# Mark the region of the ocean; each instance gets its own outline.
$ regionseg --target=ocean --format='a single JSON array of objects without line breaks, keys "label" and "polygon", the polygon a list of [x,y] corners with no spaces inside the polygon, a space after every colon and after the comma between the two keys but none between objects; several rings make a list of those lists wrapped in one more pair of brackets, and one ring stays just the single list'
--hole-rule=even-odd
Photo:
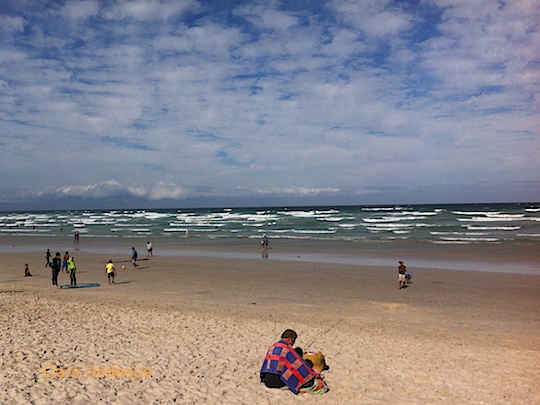
[{"label": "ocean", "polygon": [[[540,267],[537,263],[540,250],[540,203],[515,204],[418,205],[372,206],[280,207],[146,210],[84,210],[28,212],[0,212],[0,252],[31,252],[48,248],[61,251],[70,249],[115,255],[130,255],[129,246],[137,246],[141,254],[145,254],[146,241],[152,241],[159,255],[182,256],[204,256],[247,259],[261,258],[260,240],[266,234],[270,241],[270,249],[262,251],[262,258],[273,260],[394,267],[396,259],[406,259],[408,265],[419,268],[465,270],[533,274],[540,275]],[[79,233],[80,241],[73,245],[75,232]]]},{"label": "ocean", "polygon": [[338,241],[358,242],[411,240],[440,244],[491,244],[529,242],[540,242],[540,203],[520,204],[415,205],[369,207],[355,206],[313,207],[231,208],[201,209],[67,211],[17,212],[0,212],[0,235],[35,236],[59,236],[78,232],[81,238],[118,238],[122,239],[139,238],[147,239],[160,238],[172,239],[189,237],[201,240],[238,239],[260,239],[264,233],[271,239]]}]

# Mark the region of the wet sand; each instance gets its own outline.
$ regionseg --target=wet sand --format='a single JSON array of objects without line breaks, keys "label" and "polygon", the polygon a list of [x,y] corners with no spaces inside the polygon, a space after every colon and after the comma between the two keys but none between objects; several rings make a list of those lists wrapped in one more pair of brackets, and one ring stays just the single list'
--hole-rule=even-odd
[{"label": "wet sand", "polygon": [[[316,253],[300,245],[286,249],[273,245],[266,260],[258,249],[252,258],[222,257],[159,254],[159,243],[154,257],[147,260],[143,242],[138,243],[140,267],[134,270],[123,244],[113,246],[109,241],[93,241],[77,250],[65,243],[76,259],[78,284],[100,282],[100,287],[81,289],[53,289],[39,243],[34,240],[18,251],[20,240],[12,239],[1,254],[0,291],[2,359],[0,378],[5,383],[0,395],[1,402],[47,404],[57,401],[84,404],[101,400],[114,404],[157,403],[208,404],[219,402],[230,404],[291,404],[301,402],[328,404],[429,404],[449,403],[486,404],[535,404],[540,402],[540,276],[409,267],[414,282],[405,289],[398,290],[396,252],[387,252],[388,266],[364,266],[294,260],[271,260],[271,254],[298,252],[308,256]],[[259,383],[258,373],[265,351],[287,327],[299,332],[297,344],[307,350],[323,350],[331,369],[324,374],[331,391],[322,397],[296,396],[285,390],[269,390]],[[104,266],[109,259],[114,260],[118,273],[115,285],[108,285]],[[481,249],[463,250],[475,259],[487,254]],[[33,277],[23,277],[24,263],[29,263]],[[244,253],[252,250],[231,246],[222,248]],[[431,251],[434,262],[449,259]],[[60,284],[70,283],[68,274],[59,275]]]}]

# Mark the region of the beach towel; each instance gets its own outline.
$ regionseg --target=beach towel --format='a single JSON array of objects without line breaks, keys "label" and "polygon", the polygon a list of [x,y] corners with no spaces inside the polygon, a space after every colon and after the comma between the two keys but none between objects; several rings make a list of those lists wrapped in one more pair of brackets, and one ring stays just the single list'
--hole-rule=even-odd
[{"label": "beach towel", "polygon": [[284,341],[279,341],[270,347],[266,355],[261,368],[261,382],[264,382],[264,373],[271,373],[280,375],[281,379],[292,392],[296,394],[300,391],[300,387],[311,380],[315,377],[315,373],[305,362],[298,353],[297,353],[288,345]]}]

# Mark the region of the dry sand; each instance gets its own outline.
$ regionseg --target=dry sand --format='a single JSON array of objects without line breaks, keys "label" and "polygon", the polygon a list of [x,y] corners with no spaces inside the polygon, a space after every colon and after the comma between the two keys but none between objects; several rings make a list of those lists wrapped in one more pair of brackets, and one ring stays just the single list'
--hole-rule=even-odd
[{"label": "dry sand", "polygon": [[[515,274],[414,269],[413,285],[401,291],[397,287],[397,264],[390,258],[388,268],[250,259],[158,256],[140,262],[139,270],[133,269],[127,257],[74,251],[79,284],[98,282],[100,287],[83,289],[58,289],[51,286],[50,271],[44,267],[43,253],[1,253],[0,277],[1,403],[32,404],[70,403],[147,404],[157,403],[204,404],[443,404],[540,404],[540,276]],[[323,396],[297,396],[286,390],[268,390],[259,382],[258,372],[267,349],[287,327],[299,332],[297,344],[307,350],[323,350],[331,369],[324,374],[331,391]],[[118,268],[117,284],[108,286],[104,266],[111,257]],[[29,263],[33,277],[22,277],[24,263]],[[69,275],[60,274],[60,284],[69,283]],[[100,370],[109,374],[98,378]]]}]

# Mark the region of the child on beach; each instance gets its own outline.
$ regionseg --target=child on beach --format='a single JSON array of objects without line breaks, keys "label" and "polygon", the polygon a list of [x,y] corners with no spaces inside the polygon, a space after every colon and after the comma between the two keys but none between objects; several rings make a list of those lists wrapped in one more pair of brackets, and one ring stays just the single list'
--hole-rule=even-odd
[{"label": "child on beach", "polygon": [[52,255],[50,251],[50,249],[47,249],[45,256],[46,260],[45,268],[46,266],[47,268],[50,264],[50,262]]},{"label": "child on beach", "polygon": [[132,254],[131,261],[135,268],[139,267],[138,266],[137,261],[138,254],[134,247],[132,247]]},{"label": "child on beach", "polygon": [[110,285],[112,281],[113,285],[114,284],[115,272],[115,268],[113,263],[110,259],[106,266],[106,271],[109,283]]},{"label": "child on beach", "polygon": [[68,272],[69,274],[68,269],[68,263],[69,255],[68,251],[66,251],[63,257],[62,265],[61,270],[62,273],[65,268],[66,275]]},{"label": "child on beach", "polygon": [[32,275],[29,271],[29,265],[27,264],[25,264],[24,271],[24,275],[25,277],[32,276]]}]

